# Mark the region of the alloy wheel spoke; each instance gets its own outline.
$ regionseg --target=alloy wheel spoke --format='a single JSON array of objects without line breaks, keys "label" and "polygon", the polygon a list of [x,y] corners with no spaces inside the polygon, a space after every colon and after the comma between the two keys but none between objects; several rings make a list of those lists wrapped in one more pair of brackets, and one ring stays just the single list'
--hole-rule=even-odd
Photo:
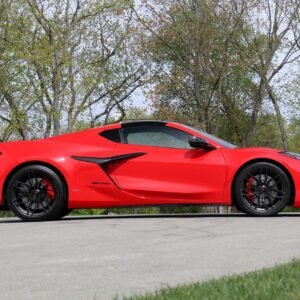
[{"label": "alloy wheel spoke", "polygon": [[42,206],[46,209],[49,209],[50,208],[51,200],[50,198],[43,194],[42,196],[44,201],[41,202],[46,204],[44,205]]},{"label": "alloy wheel spoke", "polygon": [[21,190],[19,189],[30,188],[30,186],[29,185],[25,183],[20,181],[16,181],[14,186],[15,188]]},{"label": "alloy wheel spoke", "polygon": [[20,176],[14,184],[14,197],[12,201],[18,210],[24,214],[28,216],[32,216],[45,214],[52,208],[56,195],[56,190],[52,182],[51,178],[48,178],[44,173],[35,171],[30,171],[24,175]]},{"label": "alloy wheel spoke", "polygon": [[[23,198],[26,196],[22,195],[20,195],[12,200],[14,201],[12,202],[20,202],[18,200]],[[26,199],[28,200],[27,197]],[[23,200],[23,202],[24,202],[24,201]]]},{"label": "alloy wheel spoke", "polygon": [[[261,167],[256,169],[252,169],[252,171],[247,173],[245,180],[244,186],[240,190],[240,194],[248,203],[253,210],[263,210],[267,211],[272,209],[278,205],[285,197],[286,193],[285,191],[285,187],[283,183],[282,176],[274,173],[267,167]],[[255,182],[255,184],[252,183]]]},{"label": "alloy wheel spoke", "polygon": [[261,184],[262,182],[263,168],[260,168],[259,176],[259,180]]},{"label": "alloy wheel spoke", "polygon": [[270,177],[270,178],[266,183],[267,185],[271,184],[269,183],[273,181],[276,183],[277,183],[276,179],[279,178],[280,180],[280,181],[277,182],[281,182],[281,178],[281,176],[279,175],[275,175],[277,176]]},{"label": "alloy wheel spoke", "polygon": [[268,191],[273,192],[275,192],[283,194],[285,194],[284,191],[280,190],[277,188],[272,188]]}]

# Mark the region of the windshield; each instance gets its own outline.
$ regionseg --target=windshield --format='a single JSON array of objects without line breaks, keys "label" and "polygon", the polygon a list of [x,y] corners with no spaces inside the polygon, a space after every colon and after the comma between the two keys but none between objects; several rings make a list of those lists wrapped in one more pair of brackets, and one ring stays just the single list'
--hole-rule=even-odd
[{"label": "windshield", "polygon": [[225,148],[237,148],[237,146],[221,139],[219,138],[202,131],[196,129],[186,125],[183,125],[186,127],[198,133],[203,136],[208,138],[213,141],[219,144]]}]

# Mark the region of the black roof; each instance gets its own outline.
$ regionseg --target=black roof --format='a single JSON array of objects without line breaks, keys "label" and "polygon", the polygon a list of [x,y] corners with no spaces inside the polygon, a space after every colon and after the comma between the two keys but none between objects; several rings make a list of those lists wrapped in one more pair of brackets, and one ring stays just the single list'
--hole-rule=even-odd
[{"label": "black roof", "polygon": [[121,124],[122,128],[134,127],[141,126],[164,126],[168,123],[166,121],[148,120],[131,120],[127,121],[122,121]]}]

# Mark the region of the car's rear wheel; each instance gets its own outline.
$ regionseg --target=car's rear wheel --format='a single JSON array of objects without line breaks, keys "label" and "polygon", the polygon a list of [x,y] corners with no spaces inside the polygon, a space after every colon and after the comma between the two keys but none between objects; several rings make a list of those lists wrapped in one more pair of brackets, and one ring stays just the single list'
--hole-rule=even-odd
[{"label": "car's rear wheel", "polygon": [[65,208],[62,212],[57,218],[58,219],[64,218],[64,217],[69,215],[73,210],[74,209]]},{"label": "car's rear wheel", "polygon": [[66,188],[58,174],[48,167],[40,165],[31,165],[22,168],[15,172],[8,182],[6,194],[7,198],[7,203],[10,209],[20,218],[26,221],[43,221],[52,220],[60,217],[65,210],[66,204]]},{"label": "car's rear wheel", "polygon": [[291,198],[292,190],[291,183],[285,171],[276,165],[268,162],[258,162],[249,165],[242,169],[237,175],[233,190],[235,202],[236,205],[239,210],[250,215],[257,216],[271,216],[280,212],[289,202]]}]

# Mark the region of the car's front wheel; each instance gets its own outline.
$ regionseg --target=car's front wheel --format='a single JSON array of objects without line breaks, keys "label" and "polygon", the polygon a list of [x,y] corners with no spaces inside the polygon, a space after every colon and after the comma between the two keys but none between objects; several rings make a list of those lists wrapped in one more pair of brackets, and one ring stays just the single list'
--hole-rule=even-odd
[{"label": "car's front wheel", "polygon": [[244,168],[238,173],[234,185],[233,194],[237,208],[243,212],[255,216],[271,216],[276,214],[283,210],[284,207],[288,204],[291,199],[292,189],[291,183],[285,171],[276,165],[268,162],[258,162],[249,165]]},{"label": "car's front wheel", "polygon": [[21,219],[27,221],[43,221],[52,220],[60,217],[66,206],[66,188],[59,175],[48,167],[40,165],[29,165],[31,166],[26,166],[16,171],[9,180],[6,193],[7,203],[10,209]]}]

